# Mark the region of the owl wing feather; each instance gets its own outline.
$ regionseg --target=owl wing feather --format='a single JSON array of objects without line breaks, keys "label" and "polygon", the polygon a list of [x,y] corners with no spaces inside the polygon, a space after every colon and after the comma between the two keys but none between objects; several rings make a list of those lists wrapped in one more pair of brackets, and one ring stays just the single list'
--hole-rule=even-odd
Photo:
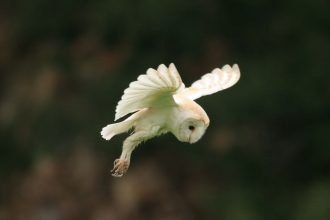
[{"label": "owl wing feather", "polygon": [[201,79],[195,82],[191,85],[191,87],[184,89],[180,94],[192,100],[198,99],[202,96],[209,95],[228,88],[236,84],[240,77],[240,72],[239,68],[237,64],[234,64],[232,68],[228,65],[224,65],[222,69],[217,68],[215,69],[210,73],[205,74]]},{"label": "owl wing feather", "polygon": [[124,93],[116,108],[116,112],[115,119],[116,120],[128,114],[139,110],[144,108],[158,106],[163,106],[172,105],[176,104],[172,96],[177,93],[182,91],[185,87],[177,70],[173,63],[168,68],[163,64],[159,65],[157,70],[150,68],[147,70],[147,74],[140,75],[137,80],[131,83]]}]

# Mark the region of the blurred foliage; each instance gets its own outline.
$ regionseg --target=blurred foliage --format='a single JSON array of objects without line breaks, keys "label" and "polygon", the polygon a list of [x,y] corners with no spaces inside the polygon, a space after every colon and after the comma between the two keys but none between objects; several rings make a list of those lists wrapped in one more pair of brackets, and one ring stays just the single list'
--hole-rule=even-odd
[{"label": "blurred foliage", "polygon": [[[0,4],[0,138],[0,219],[231,219],[235,220],[264,219],[328,219],[330,207],[330,123],[329,119],[330,99],[330,13],[330,2],[325,0],[305,1],[215,0],[199,1],[175,0],[161,1],[47,0],[13,1],[3,0]],[[174,62],[187,86],[212,69],[227,64],[239,63],[242,75],[239,83],[232,88],[198,100],[210,117],[211,125],[202,140],[192,146],[179,142],[170,134],[150,140],[134,151],[129,172],[121,179],[113,179],[108,173],[114,159],[119,156],[124,135],[114,138],[109,142],[104,141],[99,134],[102,127],[113,122],[115,108],[125,88],[149,67],[155,68],[161,63],[167,64]]]}]

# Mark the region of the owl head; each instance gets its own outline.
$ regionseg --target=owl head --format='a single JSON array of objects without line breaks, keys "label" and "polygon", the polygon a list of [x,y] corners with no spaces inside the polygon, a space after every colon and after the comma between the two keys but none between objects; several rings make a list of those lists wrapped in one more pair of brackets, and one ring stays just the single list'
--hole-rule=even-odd
[{"label": "owl head", "polygon": [[173,133],[180,141],[185,142],[194,143],[198,141],[202,137],[206,130],[209,125],[210,121],[206,113],[201,106],[200,107],[197,103],[185,98],[181,97],[176,97],[175,99],[179,106],[180,106],[179,111],[176,115],[179,116],[177,119],[182,119],[177,121],[177,125]]}]

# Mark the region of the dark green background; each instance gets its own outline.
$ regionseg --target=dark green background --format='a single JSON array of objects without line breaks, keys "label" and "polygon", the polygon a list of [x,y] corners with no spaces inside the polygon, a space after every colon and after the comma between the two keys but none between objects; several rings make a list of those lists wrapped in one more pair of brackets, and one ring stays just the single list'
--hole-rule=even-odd
[{"label": "dark green background", "polygon": [[[40,0],[18,1],[1,0],[0,5],[0,130],[0,219],[70,220],[75,219],[213,219],[236,220],[279,219],[307,220],[311,219],[326,220],[330,215],[330,33],[330,2],[323,0],[300,0],[278,1],[245,0],[205,1],[169,0],[165,1]],[[227,90],[197,100],[210,117],[211,124],[203,138],[194,145],[179,142],[171,133],[148,141],[137,148],[133,153],[130,170],[120,179],[112,178],[109,172],[113,162],[120,154],[122,141],[128,134],[117,136],[108,142],[100,137],[101,128],[113,122],[116,105],[127,86],[150,67],[155,68],[162,63],[167,64],[174,62],[186,86],[216,67],[237,63],[241,71],[241,78],[237,85]]]}]

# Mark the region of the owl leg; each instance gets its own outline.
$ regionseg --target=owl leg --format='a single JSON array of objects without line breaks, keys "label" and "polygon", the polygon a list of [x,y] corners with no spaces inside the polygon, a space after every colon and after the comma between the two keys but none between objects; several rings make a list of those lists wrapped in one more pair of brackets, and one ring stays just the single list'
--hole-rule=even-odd
[{"label": "owl leg", "polygon": [[119,159],[114,160],[114,168],[110,171],[115,173],[111,174],[116,177],[121,177],[127,170],[130,164],[130,160],[131,154],[134,149],[137,145],[143,141],[147,140],[150,135],[150,133],[145,131],[138,131],[126,139],[123,144],[123,148],[122,153]]}]

